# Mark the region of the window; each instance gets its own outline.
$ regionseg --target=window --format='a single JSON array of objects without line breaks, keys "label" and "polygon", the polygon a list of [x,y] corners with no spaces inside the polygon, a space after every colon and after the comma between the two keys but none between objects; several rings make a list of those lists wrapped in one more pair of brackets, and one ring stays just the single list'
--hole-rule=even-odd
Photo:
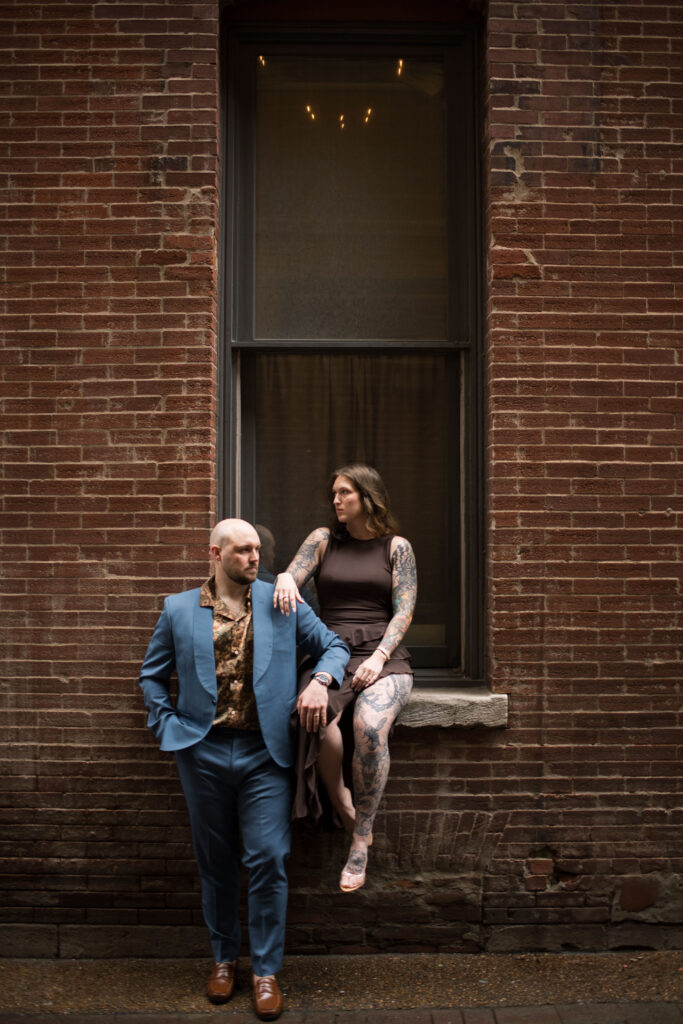
[{"label": "window", "polygon": [[297,339],[330,340],[445,339],[447,330],[447,294],[444,137],[443,122],[444,70],[441,60],[383,56],[279,56],[270,52],[257,58],[256,91],[255,172],[254,337],[278,342]]},{"label": "window", "polygon": [[480,265],[477,220],[474,37],[470,30],[334,30],[316,34],[240,25],[230,33],[225,65],[227,69],[224,323],[225,327],[224,510],[268,527],[275,539],[272,572],[284,569],[308,531],[329,521],[328,478],[337,465],[356,460],[375,464],[386,482],[402,531],[415,546],[419,583],[418,608],[407,640],[420,681],[481,680],[481,550],[479,344]]}]

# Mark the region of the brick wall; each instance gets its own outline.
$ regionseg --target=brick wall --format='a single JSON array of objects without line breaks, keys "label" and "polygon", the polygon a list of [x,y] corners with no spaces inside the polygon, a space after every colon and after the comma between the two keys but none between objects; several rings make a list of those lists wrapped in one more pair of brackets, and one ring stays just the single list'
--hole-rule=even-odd
[{"label": "brick wall", "polygon": [[208,565],[201,538],[213,517],[215,494],[217,167],[217,11],[214,3],[85,3],[16,1],[0,7],[2,126],[3,320],[5,347],[2,372],[3,512],[2,628],[5,657],[2,685],[2,776],[6,799],[2,831],[3,918],[30,929],[24,946],[15,946],[15,930],[5,931],[8,949],[51,954],[61,949],[57,926],[147,923],[161,909],[174,921],[161,876],[182,870],[173,863],[176,849],[189,856],[177,798],[170,769],[146,738],[135,679],[163,595],[192,584]]},{"label": "brick wall", "polygon": [[[665,895],[681,868],[681,833],[671,794],[677,772],[680,684],[681,368],[678,354],[681,320],[674,317],[681,279],[681,96],[674,55],[683,27],[681,4],[490,3],[488,30],[488,214],[489,606],[491,672],[494,685],[511,692],[512,726],[494,754],[507,764],[510,819],[489,867],[484,916],[492,950],[516,945],[584,947],[671,940],[670,928],[652,940],[653,921],[673,923],[681,917]],[[636,913],[630,900],[631,876],[648,875],[659,895]]]},{"label": "brick wall", "polygon": [[[488,647],[492,685],[511,694],[511,721],[507,731],[396,729],[390,786],[378,821],[368,889],[350,899],[334,893],[345,847],[337,835],[294,835],[289,951],[540,949],[672,945],[680,919],[680,817],[674,800],[680,689],[678,547],[680,540],[680,367],[675,341],[681,168],[673,137],[681,115],[674,51],[683,21],[681,4],[603,4],[490,2],[485,54],[488,439]],[[4,260],[2,595],[5,665],[0,692],[3,788],[1,846],[3,949],[9,955],[207,955],[186,818],[172,760],[147,735],[135,678],[163,594],[194,584],[207,567],[201,537],[215,510],[218,196],[217,4],[213,3],[15,3],[0,6]]]}]

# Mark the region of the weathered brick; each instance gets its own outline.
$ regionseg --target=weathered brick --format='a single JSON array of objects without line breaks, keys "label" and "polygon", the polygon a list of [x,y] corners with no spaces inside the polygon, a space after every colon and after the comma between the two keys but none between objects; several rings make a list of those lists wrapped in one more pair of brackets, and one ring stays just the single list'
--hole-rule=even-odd
[{"label": "weathered brick", "polygon": [[[487,652],[491,685],[511,695],[510,728],[500,733],[396,730],[389,787],[378,818],[368,885],[353,907],[333,891],[346,848],[339,836],[294,834],[289,943],[298,951],[600,948],[674,943],[674,930],[642,919],[680,873],[680,822],[673,813],[680,669],[680,385],[678,311],[681,164],[672,139],[679,108],[671,43],[679,5],[512,4],[489,0],[484,52],[483,245],[487,261],[486,338]],[[202,536],[215,511],[219,193],[218,3],[79,5],[36,2],[28,22],[21,0],[8,0],[0,12],[4,125],[4,355],[0,394],[4,455],[2,607],[6,668],[0,688],[0,726],[12,745],[2,752],[4,904],[0,909],[11,955],[116,955],[153,944],[187,955],[207,949],[185,809],[172,758],[160,756],[146,730],[134,677],[164,594],[194,584],[207,569]],[[472,15],[464,0],[439,18]]]}]

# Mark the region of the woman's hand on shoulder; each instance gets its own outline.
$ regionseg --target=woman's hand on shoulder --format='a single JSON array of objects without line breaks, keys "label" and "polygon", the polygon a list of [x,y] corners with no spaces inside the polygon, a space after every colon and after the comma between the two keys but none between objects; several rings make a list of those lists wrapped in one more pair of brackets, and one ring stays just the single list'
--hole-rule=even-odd
[{"label": "woman's hand on shoulder", "polygon": [[273,599],[273,608],[279,608],[282,613],[288,616],[292,610],[292,612],[296,610],[296,603],[305,603],[290,572],[282,572],[276,578]]}]

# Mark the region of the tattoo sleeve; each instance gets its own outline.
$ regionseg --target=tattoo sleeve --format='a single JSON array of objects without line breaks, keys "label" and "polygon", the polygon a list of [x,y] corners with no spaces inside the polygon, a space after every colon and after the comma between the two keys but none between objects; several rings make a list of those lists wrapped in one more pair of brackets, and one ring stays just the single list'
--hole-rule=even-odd
[{"label": "tattoo sleeve", "polygon": [[392,555],[392,594],[393,616],[388,625],[381,643],[383,648],[390,654],[401,643],[412,620],[417,594],[417,576],[415,559],[412,547],[406,539],[400,538]]},{"label": "tattoo sleeve", "polygon": [[329,535],[329,529],[322,527],[311,532],[302,544],[286,570],[292,575],[298,587],[303,586],[315,571],[320,563],[322,554],[321,545],[326,545]]}]

